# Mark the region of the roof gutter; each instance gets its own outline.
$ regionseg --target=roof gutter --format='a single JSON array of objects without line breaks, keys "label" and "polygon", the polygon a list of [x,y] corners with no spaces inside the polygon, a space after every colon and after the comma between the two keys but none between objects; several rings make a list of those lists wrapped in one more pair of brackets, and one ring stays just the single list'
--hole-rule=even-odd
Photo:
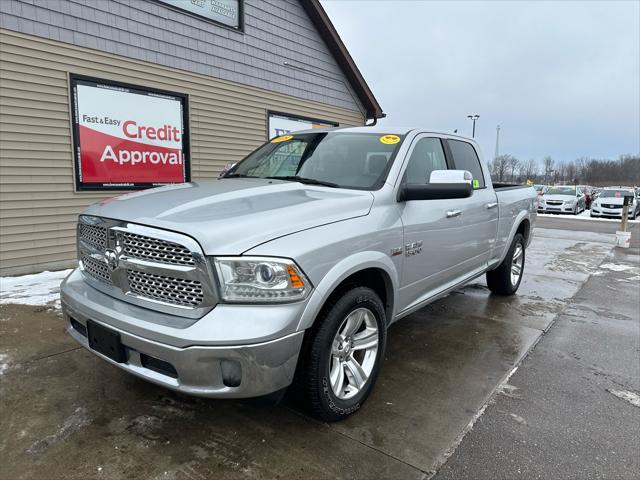
[{"label": "roof gutter", "polygon": [[341,68],[365,109],[367,119],[373,119],[373,125],[375,125],[378,118],[382,118],[385,116],[380,105],[369,87],[328,16],[318,0],[300,0],[300,3],[315,26]]}]

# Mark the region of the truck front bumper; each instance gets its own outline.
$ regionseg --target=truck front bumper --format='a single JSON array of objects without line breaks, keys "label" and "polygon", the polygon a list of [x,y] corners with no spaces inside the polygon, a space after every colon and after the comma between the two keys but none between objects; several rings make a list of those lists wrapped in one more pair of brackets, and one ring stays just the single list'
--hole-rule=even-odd
[{"label": "truck front bumper", "polygon": [[[297,331],[256,343],[233,345],[175,345],[142,336],[126,328],[128,318],[142,310],[147,317],[157,315],[153,311],[126,304],[94,289],[82,280],[82,275],[76,270],[62,283],[61,294],[63,314],[67,322],[67,332],[83,346],[104,360],[134,375],[161,386],[195,396],[225,398],[245,398],[266,395],[286,387],[292,382],[303,338],[304,331]],[[91,321],[119,334],[125,353],[125,361],[117,362],[91,348],[87,336],[87,321]],[[183,344],[185,338],[189,338],[189,328],[170,328],[175,334],[175,340],[169,343]],[[206,322],[215,323],[216,319],[208,318],[216,309],[194,323]],[[238,305],[234,308],[245,309],[247,314],[256,314],[252,308]],[[292,315],[292,309],[285,308],[280,312],[285,318]],[[167,331],[167,326],[159,326],[158,330]],[[210,343],[212,339],[202,339],[202,343]],[[271,309],[268,316],[278,314]],[[256,318],[256,323],[264,319]]]}]

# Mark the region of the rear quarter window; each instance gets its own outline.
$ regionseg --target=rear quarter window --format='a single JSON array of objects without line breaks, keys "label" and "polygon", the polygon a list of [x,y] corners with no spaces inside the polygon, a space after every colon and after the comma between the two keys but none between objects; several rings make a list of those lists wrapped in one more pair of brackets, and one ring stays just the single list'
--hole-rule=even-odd
[{"label": "rear quarter window", "polygon": [[479,159],[473,146],[467,142],[455,140],[448,140],[449,147],[451,152],[456,170],[467,170],[473,175],[473,185],[474,189],[483,188],[485,187],[484,177]]}]

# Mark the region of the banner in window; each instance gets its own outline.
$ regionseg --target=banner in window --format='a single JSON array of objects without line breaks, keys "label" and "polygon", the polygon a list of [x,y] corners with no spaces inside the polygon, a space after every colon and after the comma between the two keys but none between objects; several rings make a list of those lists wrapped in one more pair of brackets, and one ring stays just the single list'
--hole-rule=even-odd
[{"label": "banner in window", "polygon": [[282,113],[268,112],[268,139],[270,139],[296,131],[316,128],[333,127],[338,126],[338,123],[323,120],[319,120]]},{"label": "banner in window", "polygon": [[222,24],[233,28],[240,29],[241,25],[242,5],[240,0],[158,0],[160,2],[196,15]]},{"label": "banner in window", "polygon": [[190,174],[188,153],[187,110],[187,96],[76,76],[71,76],[72,114],[75,154],[76,190],[130,190],[190,181]]}]

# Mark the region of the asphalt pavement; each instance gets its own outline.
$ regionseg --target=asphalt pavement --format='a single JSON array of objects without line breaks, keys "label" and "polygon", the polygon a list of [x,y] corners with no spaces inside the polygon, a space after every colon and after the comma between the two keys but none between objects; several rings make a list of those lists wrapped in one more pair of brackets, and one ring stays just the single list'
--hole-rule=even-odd
[{"label": "asphalt pavement", "polygon": [[[439,480],[458,479],[636,479],[640,477],[640,259],[638,245],[639,227],[634,225],[635,249],[617,249],[600,265],[599,274],[592,275],[557,317],[553,325],[506,383],[499,388],[497,394],[446,464],[441,468],[435,478]],[[609,233],[615,232],[615,227],[607,223],[545,218],[538,222],[538,226],[557,227],[564,230],[586,229]]]},{"label": "asphalt pavement", "polygon": [[263,407],[250,402],[209,400],[182,396],[135,378],[106,363],[74,343],[65,332],[60,313],[50,306],[0,305],[0,479],[119,478],[179,479],[232,478],[373,478],[424,479],[436,474],[443,478],[629,478],[637,470],[639,408],[630,401],[638,391],[638,251],[613,251],[614,224],[557,218],[540,218],[527,257],[524,278],[517,295],[508,298],[491,295],[482,278],[393,325],[389,332],[385,363],[372,396],[357,414],[340,423],[328,425],[314,421],[291,399],[276,407]]}]

